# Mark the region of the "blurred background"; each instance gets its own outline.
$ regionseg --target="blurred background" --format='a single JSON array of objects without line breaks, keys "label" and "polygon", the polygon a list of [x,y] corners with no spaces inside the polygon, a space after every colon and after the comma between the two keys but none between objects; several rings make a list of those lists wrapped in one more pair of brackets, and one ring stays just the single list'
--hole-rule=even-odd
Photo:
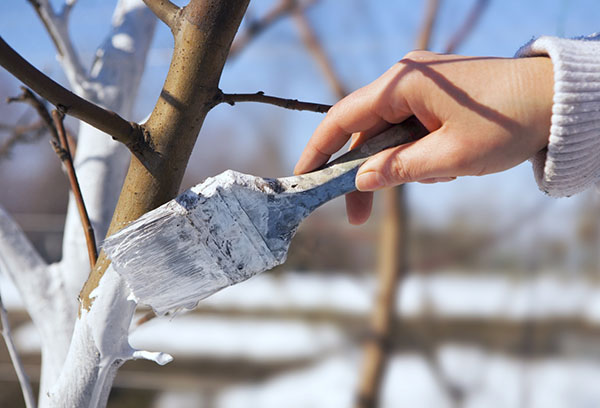
[{"label": "blurred background", "polygon": [[[596,407],[600,405],[600,206],[596,190],[568,198],[550,199],[538,190],[528,162],[509,171],[481,178],[465,177],[447,184],[412,185],[377,196],[374,214],[366,225],[355,227],[346,223],[343,199],[327,204],[307,220],[293,241],[287,264],[208,298],[193,312],[148,321],[134,328],[132,346],[172,353],[176,360],[162,368],[146,361],[127,362],[118,374],[109,407],[204,407],[209,408],[352,407],[360,390],[366,399],[379,382],[365,367],[382,355],[386,363],[379,396],[381,407]],[[511,57],[529,39],[542,35],[579,36],[599,31],[600,3],[596,0],[306,0],[302,1],[252,0],[220,83],[228,93],[264,92],[271,95],[331,104],[345,94],[373,80],[414,47],[472,55]],[[18,84],[4,69],[0,72],[0,202],[15,218],[48,261],[59,260],[67,199],[68,185],[46,135],[36,129],[36,114],[18,104],[6,105],[4,98],[18,94]],[[184,189],[226,169],[272,177],[289,175],[305,143],[323,115],[285,110],[268,105],[240,103],[234,106],[220,105],[208,115],[185,177]],[[49,37],[27,1],[10,1],[0,5],[0,31],[5,40],[33,64],[58,81],[66,83]],[[73,12],[70,29],[83,60],[89,62],[108,29],[115,1],[80,0]],[[173,40],[168,29],[159,22],[147,64],[133,120],[142,121],[157,100],[169,64]],[[10,281],[0,275],[0,288],[13,325],[15,339],[34,383],[39,369],[39,340]],[[23,406],[16,378],[3,342],[0,346],[0,406]],[[29,135],[13,145],[10,141],[16,128]],[[66,125],[76,134],[78,122],[70,120]]]}]

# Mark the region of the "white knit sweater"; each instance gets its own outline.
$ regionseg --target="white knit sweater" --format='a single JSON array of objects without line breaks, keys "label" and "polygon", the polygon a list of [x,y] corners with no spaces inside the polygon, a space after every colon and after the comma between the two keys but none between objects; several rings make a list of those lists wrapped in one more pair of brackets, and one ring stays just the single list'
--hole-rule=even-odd
[{"label": "white knit sweater", "polygon": [[517,52],[516,57],[522,57],[546,55],[552,59],[554,70],[554,95],[549,144],[547,148],[532,158],[535,177],[540,189],[552,196],[568,196],[579,192],[595,184],[600,185],[600,33],[591,36],[575,39],[563,39],[551,37],[541,37],[528,43]]}]

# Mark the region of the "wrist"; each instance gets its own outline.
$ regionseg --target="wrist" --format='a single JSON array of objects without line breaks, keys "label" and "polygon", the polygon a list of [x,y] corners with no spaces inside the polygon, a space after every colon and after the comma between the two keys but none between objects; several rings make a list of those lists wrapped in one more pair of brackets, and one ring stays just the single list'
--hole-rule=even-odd
[{"label": "wrist", "polygon": [[545,149],[549,142],[551,124],[554,88],[554,78],[552,61],[549,57],[537,57],[525,58],[517,60],[521,70],[519,90],[521,94],[515,100],[522,100],[522,109],[520,114],[525,125],[525,129],[527,133],[525,136],[533,138],[533,153]]},{"label": "wrist", "polygon": [[600,180],[600,163],[597,159],[600,154],[600,117],[598,113],[600,105],[600,43],[598,35],[576,39],[565,39],[550,37],[542,37],[528,43],[517,52],[518,57],[549,56],[553,64],[554,91],[549,142],[547,148],[533,157],[534,173],[540,189],[554,196],[567,196],[581,191]]}]

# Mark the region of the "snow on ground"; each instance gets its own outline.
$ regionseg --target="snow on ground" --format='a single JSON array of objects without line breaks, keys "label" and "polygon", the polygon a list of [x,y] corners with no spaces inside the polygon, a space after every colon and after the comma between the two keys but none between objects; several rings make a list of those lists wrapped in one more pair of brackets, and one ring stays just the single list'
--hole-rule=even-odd
[{"label": "snow on ground", "polygon": [[187,315],[170,319],[155,319],[141,326],[132,333],[130,340],[133,347],[148,350],[158,350],[180,356],[190,355],[194,356],[203,355],[266,361],[277,361],[301,358],[315,358],[341,346],[344,341],[343,333],[329,324],[306,324],[300,321],[280,320],[261,320],[254,318],[237,318]]},{"label": "snow on ground", "polygon": [[[444,380],[464,392],[463,406],[470,408],[519,408],[525,406],[531,408],[587,408],[600,406],[600,367],[590,362],[581,360],[551,359],[539,360],[527,363],[504,356],[484,353],[467,347],[449,346],[439,355],[440,366],[435,361],[432,365],[422,357],[415,354],[397,354],[391,358],[381,397],[382,407],[387,408],[407,407],[432,408],[452,407],[451,398],[446,388],[433,373],[441,366]],[[284,375],[257,385],[245,385],[234,387],[222,393],[218,399],[217,408],[272,408],[284,406],[290,408],[351,408],[356,387],[359,360],[355,353],[351,356],[337,355],[307,369]]]},{"label": "snow on ground", "polygon": [[[457,317],[480,317],[484,318],[501,317],[512,319],[581,316],[595,323],[600,323],[600,287],[579,279],[565,279],[553,276],[524,277],[518,280],[498,273],[492,274],[470,275],[449,272],[437,275],[411,275],[401,283],[399,292],[398,313],[411,316],[419,314],[426,308],[432,307],[440,316]],[[366,314],[370,311],[375,287],[374,279],[367,277],[353,277],[341,274],[290,273],[279,276],[264,274],[224,290],[203,301],[204,306],[216,308],[254,309],[331,310],[353,314]]]},{"label": "snow on ground", "polygon": [[[213,356],[268,361],[313,357],[317,362],[305,368],[278,376],[257,384],[243,384],[229,388],[215,396],[219,408],[262,408],[279,407],[344,408],[352,406],[360,362],[360,352],[347,342],[336,327],[327,323],[240,316],[182,314],[171,318],[156,319],[133,331],[131,342],[135,347],[169,352],[180,358],[188,356]],[[382,395],[382,407],[403,407],[442,408],[451,406],[447,384],[464,392],[464,408],[508,408],[525,406],[536,408],[587,408],[600,406],[600,364],[591,359],[548,358],[526,361],[488,352],[473,346],[445,344],[432,362],[417,354],[397,354],[392,356]],[[473,276],[449,273],[436,276],[410,276],[401,287],[399,308],[405,316],[419,314],[427,304],[443,316],[522,319],[526,317],[584,317],[594,324],[600,324],[600,288],[585,281],[547,276],[513,279],[500,274]],[[268,273],[222,291],[202,304],[204,308],[249,310],[331,310],[362,316],[369,311],[375,286],[373,279],[348,277],[340,274],[311,274],[289,273],[277,276]],[[13,333],[21,351],[39,350],[36,329],[30,324],[21,326]],[[192,405],[204,397],[171,392],[156,399],[153,408],[163,408],[175,401]],[[10,310],[22,308],[17,292],[5,280],[0,280],[3,299]]]},{"label": "snow on ground", "polygon": [[310,273],[286,273],[276,276],[272,275],[267,272],[234,286],[229,287],[202,301],[203,306],[219,308],[224,307],[240,309],[265,309],[280,310],[284,309],[305,310],[336,310],[356,314],[363,314],[370,310],[372,293],[374,292],[374,280],[363,277],[352,277],[340,274]]},{"label": "snow on ground", "polygon": [[[399,292],[398,313],[411,316],[421,313],[425,308],[433,308],[440,316],[457,317],[480,317],[485,318],[500,317],[518,320],[531,317],[535,318],[581,316],[593,323],[600,324],[600,287],[581,279],[546,276],[517,279],[497,273],[493,274],[469,275],[449,272],[437,275],[410,275],[401,285]],[[221,291],[202,301],[201,307],[218,309],[261,310],[335,311],[357,315],[367,314],[371,308],[376,283],[372,277],[354,277],[342,274],[306,273],[291,272],[276,276],[266,273]],[[6,279],[0,277],[0,287],[5,306],[9,309],[22,309],[22,303],[13,285]],[[181,317],[176,317],[171,321],[175,321]]]},{"label": "snow on ground", "polygon": [[[522,319],[528,317],[582,317],[594,324],[600,324],[600,287],[589,284],[582,280],[565,280],[550,276],[515,280],[499,274],[474,276],[448,273],[436,276],[411,276],[404,281],[399,292],[398,312],[404,315],[415,316],[426,308],[434,309],[439,316]],[[168,319],[157,319],[142,326],[132,336],[132,344],[137,347],[179,354],[200,356],[210,354],[240,356],[248,358],[285,358],[313,356],[343,344],[343,336],[334,326],[323,323],[318,324],[287,320],[262,321],[258,318],[237,318],[184,314]],[[366,277],[358,278],[340,274],[288,273],[277,276],[266,273],[245,282],[226,289],[203,301],[201,307],[216,309],[259,310],[332,311],[365,316],[370,309],[376,281]],[[20,350],[33,351],[40,349],[36,329],[30,325],[23,325],[15,330],[14,335]],[[14,288],[6,279],[1,279],[0,285],[4,302],[8,309],[18,309],[22,307],[18,294]]]},{"label": "snow on ground", "polygon": [[[189,315],[177,317],[171,321],[167,318],[155,319],[137,328],[130,336],[130,343],[136,349],[166,352],[178,358],[209,356],[215,358],[236,358],[259,361],[279,361],[317,358],[345,346],[346,340],[340,330],[329,324],[309,324],[299,321],[281,320],[271,319],[267,321],[254,318],[234,318],[211,316],[200,316]],[[13,336],[19,351],[27,353],[40,352],[40,342],[37,330],[30,322],[16,329]]]}]

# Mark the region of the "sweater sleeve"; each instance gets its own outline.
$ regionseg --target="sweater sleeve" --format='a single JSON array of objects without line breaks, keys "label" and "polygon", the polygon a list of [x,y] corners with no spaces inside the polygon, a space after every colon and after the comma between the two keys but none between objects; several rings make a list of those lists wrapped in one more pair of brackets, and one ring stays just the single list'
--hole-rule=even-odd
[{"label": "sweater sleeve", "polygon": [[572,39],[563,39],[551,37],[543,37],[530,41],[517,52],[516,57],[549,56],[552,60],[554,71],[554,92],[549,145],[531,159],[536,180],[540,189],[552,196],[568,196],[584,190],[594,184],[600,186],[600,33],[587,37]]}]

